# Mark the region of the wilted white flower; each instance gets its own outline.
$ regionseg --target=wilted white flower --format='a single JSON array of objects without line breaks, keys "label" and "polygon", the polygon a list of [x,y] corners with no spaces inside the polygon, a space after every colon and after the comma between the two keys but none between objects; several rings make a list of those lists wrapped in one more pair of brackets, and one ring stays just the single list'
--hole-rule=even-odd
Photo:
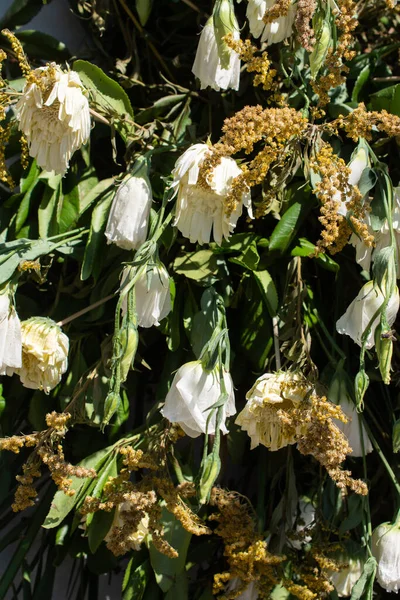
[{"label": "wilted white flower", "polygon": [[[195,438],[204,433],[215,434],[216,411],[206,426],[210,413],[208,409],[217,402],[222,393],[219,370],[207,371],[200,361],[192,361],[181,366],[175,375],[165,401],[165,404],[161,412],[171,422],[178,423],[188,436]],[[236,413],[232,378],[228,372],[224,371],[223,376],[228,399],[224,406],[220,428],[223,434],[228,433],[225,423],[226,418]]]},{"label": "wilted white flower", "polygon": [[[256,582],[253,580],[247,585],[246,589],[237,596],[236,596],[235,600],[257,600],[259,596],[258,590],[256,586]],[[226,588],[226,592],[230,592],[236,590],[242,583],[239,578],[235,577],[235,578],[231,579],[228,584]]]},{"label": "wilted white flower", "polygon": [[[384,301],[384,296],[379,286],[374,285],[373,281],[368,281],[361,289],[357,296],[351,303],[344,314],[336,323],[336,328],[339,333],[350,336],[360,347],[362,344],[361,338],[370,321],[376,312],[382,305]],[[390,298],[386,310],[388,324],[391,328],[395,320],[399,307],[399,292],[397,286],[395,291]],[[366,348],[369,349],[374,346],[374,338],[375,330],[380,320],[379,314],[374,321],[367,339]]]},{"label": "wilted white flower", "polygon": [[255,39],[261,37],[261,41],[265,42],[269,45],[280,42],[292,35],[294,21],[296,14],[296,5],[290,4],[287,15],[282,15],[270,23],[264,24],[263,17],[267,10],[271,8],[276,4],[275,0],[248,0],[246,15],[249,22],[250,32]]},{"label": "wilted white flower", "polygon": [[62,331],[60,327],[51,319],[43,317],[33,317],[21,323],[22,339],[22,367],[16,371],[19,375],[22,383],[26,388],[44,390],[47,394],[59,383],[68,366],[69,339]]},{"label": "wilted white flower", "polygon": [[134,503],[128,501],[118,504],[115,511],[114,518],[110,529],[103,541],[113,544],[113,548],[118,554],[118,549],[115,545],[114,541],[123,534],[123,544],[121,547],[121,554],[124,553],[129,549],[139,551],[141,546],[149,532],[149,517],[146,512],[144,516],[140,521],[139,524],[132,528],[129,521],[131,516],[134,517],[137,512],[137,508]]},{"label": "wilted white flower", "polygon": [[253,386],[246,395],[247,403],[234,422],[247,432],[251,439],[251,450],[261,444],[272,450],[277,450],[290,444],[296,443],[297,437],[304,432],[304,426],[299,426],[293,435],[289,437],[283,432],[282,426],[277,414],[277,410],[285,410],[302,401],[311,387],[301,375],[288,372],[279,372],[275,373],[267,373],[258,378]]},{"label": "wilted white flower", "polygon": [[366,455],[374,450],[360,415],[357,412],[355,404],[346,396],[345,396],[340,399],[340,407],[348,419],[348,423],[344,423],[341,421],[335,421],[336,426],[341,430],[346,437],[352,450],[350,456],[357,457],[363,456],[363,448],[361,438],[361,434],[363,437],[364,451]]},{"label": "wilted white flower", "polygon": [[399,524],[393,525],[390,523],[383,523],[376,528],[372,535],[372,553],[377,562],[377,582],[388,592],[398,592],[400,588],[400,528]]},{"label": "wilted white flower", "polygon": [[208,190],[198,184],[200,164],[211,151],[207,144],[194,144],[177,160],[173,173],[173,180],[172,187],[177,189],[177,205],[174,223],[184,236],[194,243],[204,244],[210,242],[211,236],[220,245],[223,238],[228,239],[233,231],[242,212],[244,203],[251,216],[251,198],[250,191],[245,193],[235,209],[229,216],[226,214],[225,199],[230,189],[233,179],[242,173],[235,160],[229,157],[222,157],[220,163],[214,168],[208,182]]},{"label": "wilted white flower", "polygon": [[152,197],[151,186],[146,174],[146,169],[140,169],[125,179],[116,192],[109,215],[105,233],[109,244],[113,243],[122,248],[128,250],[136,249],[146,241]]},{"label": "wilted white flower", "polygon": [[357,557],[346,556],[345,554],[340,554],[336,559],[339,564],[344,565],[339,571],[330,572],[330,579],[336,590],[339,597],[346,597],[351,595],[353,587],[360,577],[362,573],[364,565],[364,561]]},{"label": "wilted white flower", "polygon": [[[138,325],[146,328],[159,325],[161,320],[165,318],[171,310],[171,300],[169,282],[170,280],[168,272],[162,263],[158,263],[149,269],[139,278],[134,287],[135,292],[137,319],[138,317]],[[121,279],[121,285],[122,287],[128,275],[129,267],[124,272]],[[127,309],[126,297],[122,304],[122,312],[125,313]]]},{"label": "wilted white flower", "polygon": [[22,352],[21,329],[21,324],[16,311],[10,300],[9,292],[3,292],[0,296],[0,375],[12,375],[16,369],[20,368],[22,364]]},{"label": "wilted white flower", "polygon": [[200,79],[201,90],[208,86],[217,91],[221,89],[225,90],[230,88],[238,91],[240,76],[240,60],[239,55],[228,46],[222,38],[230,32],[234,40],[239,40],[240,36],[238,24],[234,12],[233,8],[229,0],[220,0],[219,5],[218,15],[210,17],[202,30],[192,70],[193,74]]},{"label": "wilted white flower", "polygon": [[78,149],[88,140],[90,133],[90,116],[88,100],[83,92],[83,88],[79,75],[74,71],[64,72],[58,65],[54,64],[34,70],[32,74],[36,80],[26,84],[22,96],[16,106],[16,115],[19,122],[19,127],[25,136],[29,146],[29,155],[36,159],[38,166],[47,171],[53,171],[57,174],[64,174],[68,168],[70,160],[74,152]]}]

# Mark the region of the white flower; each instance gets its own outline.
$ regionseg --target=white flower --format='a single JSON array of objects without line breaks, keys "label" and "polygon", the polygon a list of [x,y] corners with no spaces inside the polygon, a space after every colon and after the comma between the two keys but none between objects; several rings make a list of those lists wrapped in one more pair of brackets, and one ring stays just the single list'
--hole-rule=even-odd
[{"label": "white flower", "polygon": [[[123,554],[129,550],[139,551],[142,544],[149,533],[149,515],[146,513],[135,528],[131,529],[129,517],[134,517],[137,512],[137,508],[133,502],[126,501],[117,505],[111,527],[104,539],[111,548],[115,555]],[[121,536],[123,531],[123,541],[119,546],[118,540]]]},{"label": "white flower", "polygon": [[[390,234],[387,220],[378,232],[373,232],[370,223],[370,217],[368,212],[365,221],[369,232],[375,236],[375,247],[368,247],[357,235],[353,233],[350,239],[350,243],[356,248],[356,261],[364,270],[369,271],[373,260],[376,254],[382,249],[390,246]],[[400,187],[394,188],[392,221],[397,250],[397,257],[400,257]],[[400,279],[400,260],[397,260],[397,278]]]},{"label": "white flower", "polygon": [[47,171],[53,171],[57,174],[64,174],[68,168],[70,160],[74,152],[82,146],[89,138],[91,125],[88,100],[84,94],[82,84],[78,73],[71,71],[63,72],[58,65],[52,64],[46,67],[37,69],[31,74],[36,78],[36,82],[26,84],[21,98],[16,105],[16,114],[20,127],[28,142],[30,156],[36,159],[38,166]]},{"label": "white flower", "polygon": [[12,375],[16,369],[20,368],[22,364],[22,352],[21,329],[21,324],[15,309],[10,300],[10,296],[6,291],[0,294],[0,375]]},{"label": "white flower", "polygon": [[[357,296],[351,303],[344,314],[336,323],[336,328],[338,332],[349,336],[360,346],[362,345],[361,338],[370,321],[376,312],[382,305],[384,301],[384,295],[378,286],[374,285],[373,281],[368,281],[361,289]],[[387,307],[387,318],[389,326],[393,326],[399,307],[399,292],[396,286],[396,291],[390,298]],[[376,327],[379,323],[380,318],[379,314],[374,321],[367,339],[366,348],[369,349],[374,346],[374,336]]]},{"label": "white flower", "polygon": [[388,592],[393,592],[397,593],[400,588],[400,526],[387,523],[383,523],[376,528],[372,535],[372,553],[377,562],[377,582]]},{"label": "white flower", "polygon": [[233,179],[243,172],[231,157],[222,157],[220,162],[214,169],[208,181],[208,188],[198,185],[198,181],[200,164],[211,151],[207,144],[194,144],[177,160],[173,173],[173,180],[172,187],[177,188],[177,205],[174,223],[184,236],[194,243],[204,244],[210,242],[211,236],[220,246],[223,238],[228,239],[233,231],[245,205],[251,217],[251,196],[249,191],[244,194],[233,212],[228,217],[224,201],[230,189]]},{"label": "white flower", "polygon": [[255,39],[261,37],[261,41],[265,42],[269,45],[280,42],[292,35],[293,25],[296,14],[296,5],[290,4],[288,10],[288,14],[279,17],[271,23],[264,24],[263,17],[267,10],[273,7],[277,3],[273,0],[248,0],[248,4],[246,14],[249,24],[250,32]]},{"label": "white flower", "polygon": [[[158,263],[149,269],[139,278],[134,287],[135,292],[137,319],[138,317],[138,325],[146,328],[159,325],[161,320],[165,318],[171,310],[171,300],[169,282],[170,280],[168,272],[162,263]],[[128,275],[130,266],[123,273],[121,280],[121,289]],[[125,297],[122,304],[122,312],[126,314],[127,306],[127,302]]]},{"label": "white flower", "polygon": [[277,373],[267,373],[258,378],[253,386],[246,395],[247,402],[244,408],[235,421],[241,428],[247,432],[251,439],[251,450],[261,444],[274,451],[290,444],[296,443],[297,437],[304,432],[304,426],[299,426],[294,434],[288,438],[283,432],[281,422],[277,415],[277,411],[287,409],[303,400],[310,387],[301,375],[287,372],[279,372]]},{"label": "white flower", "polygon": [[373,451],[373,447],[369,438],[361,417],[357,412],[356,407],[352,401],[346,396],[345,396],[340,399],[340,406],[343,412],[348,417],[348,422],[346,423],[336,420],[335,423],[337,427],[341,430],[346,437],[352,449],[350,456],[357,457],[363,456],[361,436],[362,434],[363,439],[365,455]]},{"label": "white flower", "polygon": [[[253,580],[247,585],[246,589],[237,596],[236,596],[235,600],[257,600],[259,596],[258,590],[256,586],[256,582]],[[235,578],[231,579],[228,584],[226,588],[226,592],[230,592],[236,590],[240,585],[241,587],[242,582],[239,578],[235,577]]]},{"label": "white flower", "polygon": [[330,579],[336,590],[339,597],[346,597],[351,595],[353,587],[360,577],[363,571],[364,563],[360,558],[347,556],[341,553],[337,558],[338,563],[345,565],[339,571],[331,572],[330,575]]},{"label": "white flower", "polygon": [[128,250],[136,249],[146,241],[152,197],[150,182],[143,170],[133,175],[129,175],[120,186],[115,194],[109,215],[105,233],[109,244],[113,243],[122,248]]},{"label": "white flower", "polygon": [[68,366],[69,339],[55,322],[48,318],[42,317],[33,317],[21,323],[22,339],[22,367],[16,371],[19,375],[22,383],[26,388],[44,390],[47,394],[59,383]]},{"label": "white flower", "polygon": [[[238,54],[227,46],[225,50],[228,56],[228,63],[226,66],[221,63],[221,58],[218,51],[218,46],[214,24],[213,17],[210,17],[202,30],[192,70],[193,73],[200,81],[201,90],[209,86],[216,91],[223,90],[230,88],[238,91],[240,78],[240,59]],[[238,26],[235,18],[233,30],[231,32],[234,40],[239,40],[240,36]]]},{"label": "white flower", "polygon": [[[171,422],[178,423],[188,436],[195,438],[204,433],[215,434],[216,411],[210,420],[207,427],[207,420],[210,414],[208,409],[218,401],[222,392],[218,369],[209,372],[205,369],[200,361],[192,361],[181,366],[175,375],[165,401],[165,404],[161,412]],[[224,406],[220,428],[223,434],[228,433],[225,423],[226,418],[236,413],[233,383],[230,374],[224,370],[223,376],[228,399]]]}]

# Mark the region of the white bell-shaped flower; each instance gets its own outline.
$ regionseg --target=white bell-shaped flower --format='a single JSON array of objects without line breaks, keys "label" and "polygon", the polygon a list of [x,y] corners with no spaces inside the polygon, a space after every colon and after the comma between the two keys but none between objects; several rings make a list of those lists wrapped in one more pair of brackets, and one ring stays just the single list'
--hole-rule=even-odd
[{"label": "white bell-shaped flower", "polygon": [[146,174],[146,169],[142,169],[130,175],[122,182],[115,195],[109,215],[105,233],[108,243],[113,243],[122,248],[128,250],[136,249],[146,241],[152,198],[151,186]]},{"label": "white bell-shaped flower", "polygon": [[136,304],[136,308],[138,320],[138,325],[146,328],[159,325],[161,320],[167,316],[171,310],[170,281],[169,275],[166,269],[160,262],[158,265],[147,271],[140,277],[135,285]]},{"label": "white bell-shaped flower", "polygon": [[68,366],[69,339],[62,331],[60,327],[51,319],[43,317],[33,317],[21,323],[22,337],[22,366],[17,371],[24,386],[31,389],[44,390],[47,394],[59,383]]},{"label": "white bell-shaped flower", "polygon": [[[238,54],[227,46],[225,51],[229,57],[227,65],[223,65],[218,49],[218,45],[213,17],[210,17],[208,20],[201,33],[194,63],[192,69],[193,74],[200,80],[200,84],[201,90],[210,87],[217,91],[231,89],[238,90],[240,79],[240,58]],[[240,37],[238,25],[235,18],[231,32],[234,40],[239,40]]]},{"label": "white bell-shaped flower", "polygon": [[82,146],[89,138],[91,125],[90,118],[89,105],[78,73],[71,71],[64,72],[58,65],[53,63],[47,66],[37,69],[32,72],[33,81],[28,82],[25,86],[21,97],[16,106],[16,115],[19,122],[19,127],[27,139],[30,154],[42,169],[63,175],[68,168],[70,160],[74,152]]},{"label": "white bell-shaped flower", "polygon": [[393,592],[397,593],[400,589],[400,526],[389,523],[383,523],[376,528],[372,535],[372,553],[377,562],[377,580],[381,587],[388,592]]},{"label": "white bell-shaped flower", "polygon": [[246,14],[249,24],[250,32],[255,39],[261,37],[261,41],[269,45],[274,43],[278,43],[291,36],[293,31],[293,25],[296,14],[296,4],[290,4],[288,14],[279,17],[270,23],[264,24],[263,17],[266,11],[274,6],[276,0],[248,0]]},{"label": "white bell-shaped flower", "polygon": [[274,451],[291,444],[296,443],[298,437],[304,432],[303,427],[299,426],[292,436],[288,437],[284,432],[280,420],[277,415],[277,411],[287,409],[303,400],[310,387],[301,375],[288,372],[280,372],[276,373],[266,373],[257,379],[253,386],[246,395],[247,402],[244,408],[239,414],[235,421],[241,428],[247,432],[251,439],[251,450],[261,444]]},{"label": "white bell-shaped flower", "polygon": [[[378,309],[381,307],[384,301],[384,295],[378,286],[374,285],[373,281],[368,281],[361,289],[357,296],[351,303],[344,314],[336,323],[336,328],[339,333],[350,336],[360,347],[362,344],[361,338],[369,323]],[[390,298],[387,307],[387,320],[390,327],[394,324],[399,307],[399,292],[397,286],[395,291]],[[377,325],[379,324],[380,316],[378,315],[372,324],[371,330],[368,336],[365,348],[370,349],[375,345],[374,336]]]},{"label": "white bell-shaped flower", "polygon": [[22,351],[21,324],[16,311],[10,300],[10,296],[6,290],[0,296],[0,375],[12,375],[16,369],[20,368],[22,364]]},{"label": "white bell-shaped flower", "polygon": [[350,456],[357,457],[363,456],[363,443],[364,445],[364,451],[366,455],[374,450],[366,430],[361,417],[357,412],[356,407],[352,401],[346,396],[345,396],[340,399],[340,406],[348,419],[348,423],[344,423],[341,421],[335,421],[336,426],[340,429],[347,438],[350,446],[352,449]]},{"label": "white bell-shaped flower", "polygon": [[221,244],[223,239],[228,239],[233,231],[245,205],[251,217],[251,196],[249,191],[242,195],[241,201],[237,203],[236,208],[231,214],[227,215],[224,201],[231,187],[233,179],[242,173],[235,160],[229,157],[222,157],[220,162],[213,170],[206,187],[198,185],[199,170],[202,161],[211,151],[207,144],[194,144],[177,160],[173,173],[173,180],[172,187],[177,190],[177,198],[176,213],[174,223],[184,236],[188,238],[193,243],[197,242],[200,244],[209,243],[212,237],[216,243]]},{"label": "white bell-shaped flower", "polygon": [[357,557],[352,557],[341,554],[337,557],[338,563],[345,565],[338,571],[332,572],[330,575],[330,581],[334,586],[339,597],[347,597],[351,595],[354,586],[360,577],[362,573],[364,565],[364,561]]},{"label": "white bell-shaped flower", "polygon": [[[216,418],[216,410],[206,427],[209,416],[209,410],[219,399],[222,393],[220,378],[218,368],[211,371],[206,370],[201,361],[192,361],[181,366],[175,375],[165,400],[165,404],[161,412],[171,422],[178,423],[187,435],[193,438],[197,437],[202,433],[215,434]],[[232,378],[228,372],[224,371],[223,377],[228,398],[223,408],[223,413],[220,428],[223,434],[228,433],[225,423],[226,418],[236,413]]]}]

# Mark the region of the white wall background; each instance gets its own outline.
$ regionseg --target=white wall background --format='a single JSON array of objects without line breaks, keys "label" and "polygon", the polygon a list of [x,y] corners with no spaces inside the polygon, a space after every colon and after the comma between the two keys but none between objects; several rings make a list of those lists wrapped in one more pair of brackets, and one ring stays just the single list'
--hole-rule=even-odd
[{"label": "white wall background", "polygon": [[[27,24],[20,29],[34,29],[50,35],[61,41],[68,47],[72,54],[78,53],[84,43],[85,33],[77,18],[71,12],[67,0],[52,0],[51,4],[44,5],[38,14]],[[11,5],[14,0],[0,0],[0,17],[2,17]]]}]

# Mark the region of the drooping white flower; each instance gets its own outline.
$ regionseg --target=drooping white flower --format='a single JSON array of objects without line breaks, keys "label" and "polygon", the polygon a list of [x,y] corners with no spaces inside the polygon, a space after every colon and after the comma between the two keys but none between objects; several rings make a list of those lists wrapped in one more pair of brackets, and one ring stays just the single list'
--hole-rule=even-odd
[{"label": "drooping white flower", "polygon": [[68,168],[70,160],[74,152],[82,146],[89,138],[91,125],[88,100],[83,92],[83,88],[79,75],[74,71],[64,72],[58,65],[54,64],[34,70],[32,74],[37,80],[26,84],[21,97],[16,106],[16,115],[19,122],[19,127],[27,139],[30,156],[36,159],[37,163],[42,169],[63,175]]},{"label": "drooping white flower", "polygon": [[250,32],[255,39],[261,37],[261,41],[269,45],[283,41],[292,35],[294,21],[296,14],[296,4],[290,4],[287,15],[282,15],[272,22],[267,24],[263,22],[263,17],[267,10],[271,8],[276,4],[275,0],[248,0],[246,15],[249,22]]},{"label": "drooping white flower", "polygon": [[[356,261],[365,271],[370,271],[371,265],[377,253],[382,249],[390,246],[390,233],[387,220],[379,231],[373,232],[370,222],[369,212],[364,219],[370,233],[374,235],[375,243],[375,247],[368,247],[357,235],[353,233],[350,239],[350,243],[356,248]],[[397,273],[396,273],[398,280],[400,277],[400,187],[393,189],[393,206],[392,221],[395,240],[397,248],[397,256],[398,258],[396,267]]]},{"label": "drooping white flower", "polygon": [[[147,269],[145,273],[139,278],[134,287],[135,293],[137,318],[139,326],[146,328],[159,325],[161,320],[168,315],[172,308],[169,284],[170,280],[168,272],[162,262]],[[121,280],[121,288],[127,277],[130,268],[129,267],[124,270]],[[127,309],[126,297],[122,304],[122,312],[125,313]]]},{"label": "drooping white flower", "polygon": [[372,553],[377,562],[377,580],[381,587],[388,592],[393,592],[397,593],[400,589],[400,527],[398,524],[393,526],[391,523],[383,523],[376,528],[372,535]]},{"label": "drooping white flower", "polygon": [[[222,391],[218,368],[208,372],[199,361],[192,361],[181,366],[175,375],[165,400],[165,404],[161,412],[171,422],[178,423],[188,436],[195,438],[204,433],[215,434],[216,411],[206,426],[210,407],[218,401],[222,393]],[[228,433],[225,423],[226,418],[236,413],[232,378],[228,372],[224,371],[223,376],[228,399],[223,408],[220,428],[223,434]]]},{"label": "drooping white flower", "polygon": [[223,0],[223,3],[227,5],[225,19],[222,23],[227,24],[227,30],[222,32],[216,30],[214,18],[209,18],[201,33],[194,63],[192,69],[193,74],[200,80],[201,89],[205,89],[208,86],[217,91],[229,89],[238,90],[240,78],[240,60],[239,56],[235,51],[228,47],[221,38],[219,44],[217,36],[222,38],[224,34],[231,33],[234,40],[239,40],[240,36],[238,24],[233,10],[230,6],[230,2]]},{"label": "drooping white flower", "polygon": [[257,379],[253,386],[246,395],[247,403],[234,422],[247,432],[251,439],[251,450],[261,444],[274,451],[291,444],[296,443],[297,439],[304,431],[304,427],[300,425],[292,436],[287,436],[284,432],[280,421],[277,415],[277,411],[287,409],[303,400],[306,394],[311,388],[304,378],[298,374],[286,372],[266,373]]},{"label": "drooping white flower", "polygon": [[[344,314],[336,323],[336,328],[339,333],[350,336],[360,347],[362,344],[361,338],[370,321],[376,312],[382,305],[384,301],[384,295],[378,286],[374,285],[373,281],[368,281],[361,289],[357,296],[351,303]],[[387,307],[387,320],[390,327],[394,324],[399,307],[399,292],[397,286],[395,291],[390,298]],[[375,330],[380,320],[379,314],[374,321],[367,339],[366,348],[369,349],[373,347],[375,342],[374,339]]]},{"label": "drooping white flower", "polygon": [[177,190],[177,203],[174,223],[184,236],[188,238],[193,243],[197,242],[201,244],[208,243],[213,238],[216,243],[221,244],[223,238],[228,239],[233,231],[245,205],[251,217],[251,198],[250,191],[243,194],[235,209],[231,214],[227,215],[224,201],[231,187],[233,179],[242,173],[235,160],[229,157],[222,157],[220,162],[213,170],[207,181],[208,187],[198,185],[199,172],[201,163],[212,151],[207,144],[194,144],[177,160],[173,173],[173,180],[172,187]]},{"label": "drooping white flower", "polygon": [[363,441],[365,455],[373,451],[373,447],[370,440],[360,415],[357,413],[356,406],[346,395],[340,399],[340,406],[348,419],[348,423],[344,423],[341,421],[335,421],[336,426],[341,430],[346,437],[352,450],[350,456],[357,457],[363,456],[363,450],[362,439]]},{"label": "drooping white flower", "polygon": [[351,595],[354,586],[360,577],[364,567],[364,561],[357,557],[348,556],[344,554],[339,554],[336,561],[343,566],[339,571],[330,572],[330,579],[336,590],[339,597],[347,597]]},{"label": "drooping white flower", "polygon": [[22,352],[21,329],[21,324],[16,311],[10,300],[10,297],[7,291],[0,294],[0,375],[12,375],[16,369],[20,368],[22,364]]},{"label": "drooping white flower", "polygon": [[26,388],[43,390],[48,393],[61,381],[61,377],[66,370],[68,365],[69,339],[52,319],[41,317],[33,317],[21,323],[22,341],[22,367],[16,371],[19,375],[22,383]]},{"label": "drooping white flower", "polygon": [[140,169],[133,174],[130,174],[122,183],[115,194],[109,215],[105,233],[108,243],[113,243],[122,248],[128,250],[136,249],[146,241],[152,198],[152,193],[150,183],[147,177],[145,169]]},{"label": "drooping white flower", "polygon": [[[111,548],[115,555],[125,554],[129,550],[139,551],[149,532],[149,517],[146,512],[143,517],[133,529],[130,523],[130,517],[134,517],[137,512],[137,507],[133,502],[126,501],[117,505],[111,527],[104,540]],[[119,544],[119,540],[122,540]]]}]

